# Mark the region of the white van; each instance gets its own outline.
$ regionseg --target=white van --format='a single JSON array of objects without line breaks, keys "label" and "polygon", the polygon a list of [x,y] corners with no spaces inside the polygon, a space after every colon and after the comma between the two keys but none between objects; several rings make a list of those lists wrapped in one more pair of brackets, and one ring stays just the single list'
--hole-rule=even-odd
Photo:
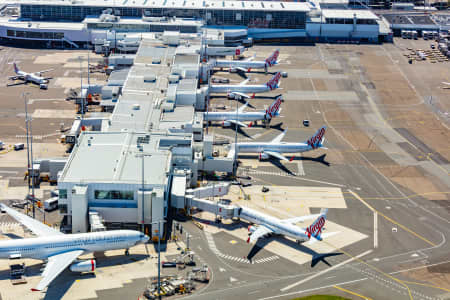
[{"label": "white van", "polygon": [[14,144],[14,150],[17,151],[24,149],[24,143],[17,143],[19,144]]},{"label": "white van", "polygon": [[58,208],[58,197],[54,197],[49,199],[48,199],[44,201],[44,208],[46,211],[50,211],[54,210]]}]

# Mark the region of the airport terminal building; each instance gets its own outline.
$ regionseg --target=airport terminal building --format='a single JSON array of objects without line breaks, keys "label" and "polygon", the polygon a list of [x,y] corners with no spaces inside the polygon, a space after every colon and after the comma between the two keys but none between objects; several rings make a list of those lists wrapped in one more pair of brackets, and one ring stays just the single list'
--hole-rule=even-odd
[{"label": "airport terminal building", "polygon": [[[250,38],[254,40],[277,40],[288,39],[308,42],[342,40],[369,42],[382,42],[389,33],[380,18],[368,10],[353,10],[340,3],[336,6],[332,0],[317,2],[237,1],[209,1],[195,0],[191,1],[177,0],[172,1],[164,0],[132,0],[115,1],[109,0],[100,2],[89,0],[77,0],[71,1],[55,0],[41,1],[27,0],[5,4],[3,8],[17,6],[16,18],[0,18],[0,38],[8,40],[23,40],[27,39],[61,41],[68,47],[92,42],[100,32],[152,32],[179,31],[183,33],[201,32],[201,28],[212,28],[224,30],[226,36],[232,36],[234,31],[239,31],[242,38]],[[331,31],[328,24],[333,24]]]},{"label": "airport terminal building", "polygon": [[[187,189],[196,187],[199,173],[217,171],[227,173],[233,173],[234,160],[224,157],[213,157],[213,138],[203,134],[203,112],[208,93],[208,85],[199,85],[200,81],[207,82],[208,73],[204,64],[200,64],[200,40],[196,35],[188,34],[182,35],[178,33],[168,41],[166,35],[159,38],[155,36],[142,40],[131,67],[126,74],[125,82],[111,114],[107,113],[97,118],[84,119],[75,123],[80,127],[95,123],[100,124],[90,131],[82,131],[76,140],[73,150],[58,179],[59,199],[59,209],[65,220],[65,225],[75,233],[90,231],[92,225],[89,219],[90,212],[96,212],[101,216],[107,228],[125,228],[142,229],[153,237],[157,232],[158,224],[167,218],[169,207],[185,209],[184,194]],[[97,86],[86,86],[88,92]],[[174,45],[176,37],[179,44]]]}]

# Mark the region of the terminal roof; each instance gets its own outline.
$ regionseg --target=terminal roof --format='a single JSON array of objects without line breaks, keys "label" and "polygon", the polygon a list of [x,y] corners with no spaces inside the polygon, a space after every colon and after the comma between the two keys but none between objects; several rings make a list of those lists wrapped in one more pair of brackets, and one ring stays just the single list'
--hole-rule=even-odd
[{"label": "terminal roof", "polygon": [[188,1],[184,0],[109,0],[102,1],[88,0],[68,1],[58,0],[27,0],[19,2],[21,4],[52,5],[86,6],[119,7],[167,8],[190,9],[206,9],[213,10],[217,9],[222,10],[254,10],[277,11],[302,11],[306,12],[310,11],[308,3],[304,2],[289,2],[267,1],[218,1],[192,0]]},{"label": "terminal roof", "polygon": [[368,10],[354,10],[334,9],[323,9],[322,11],[323,17],[328,18],[337,18],[352,19],[355,14],[357,19],[369,19],[378,20],[379,18],[372,12]]}]

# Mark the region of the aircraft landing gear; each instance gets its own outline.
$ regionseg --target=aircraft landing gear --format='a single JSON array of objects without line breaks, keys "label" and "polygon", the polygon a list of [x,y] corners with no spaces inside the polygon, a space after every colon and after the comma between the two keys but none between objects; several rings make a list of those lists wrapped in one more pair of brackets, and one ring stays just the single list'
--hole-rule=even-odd
[{"label": "aircraft landing gear", "polygon": [[129,249],[126,249],[125,251],[125,255],[128,256],[130,255]]}]

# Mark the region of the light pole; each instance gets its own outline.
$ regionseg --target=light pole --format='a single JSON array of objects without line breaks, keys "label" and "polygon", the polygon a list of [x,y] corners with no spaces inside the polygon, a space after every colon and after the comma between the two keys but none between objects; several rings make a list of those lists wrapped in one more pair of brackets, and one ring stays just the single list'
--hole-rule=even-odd
[{"label": "light pole", "polygon": [[154,224],[158,224],[158,286],[157,284],[158,292],[158,298],[161,299],[160,288],[161,283],[160,278],[160,249],[161,231],[161,223],[163,223],[166,221],[164,220],[158,220],[160,221],[150,223],[153,225]]},{"label": "light pole", "polygon": [[235,124],[235,141],[234,158],[234,174],[236,177],[237,173],[237,150],[238,152],[237,142],[238,124],[239,121],[238,116],[238,101],[239,100],[235,99],[236,103],[236,120],[237,122]]},{"label": "light pole", "polygon": [[[28,189],[27,194],[29,197],[30,193],[30,173],[31,175],[30,168],[30,149],[29,142],[28,119],[28,113],[27,108],[28,96],[32,94],[29,92],[23,92],[22,95],[24,99],[25,109],[25,113],[26,133],[27,153],[27,169],[28,177],[27,175],[28,185]],[[28,210],[28,200],[27,202],[27,212]]]},{"label": "light pole", "polygon": [[[33,140],[32,127],[32,123],[31,121],[29,125],[30,141],[30,150],[31,168],[31,172],[32,176],[31,180],[32,188],[32,213],[34,219],[35,217],[35,190],[34,192],[35,186],[35,177],[34,170],[33,151]],[[29,171],[29,175],[30,177],[30,173]]]},{"label": "light pole", "polygon": [[82,86],[83,82],[82,77],[82,56],[79,56],[80,68],[80,91],[81,109],[81,119],[83,119],[84,113],[84,106],[83,91]]},{"label": "light pole", "polygon": [[[142,192],[142,213],[141,228],[142,232],[144,232],[145,234],[144,213],[145,206],[144,201],[145,181],[144,172],[144,168],[145,170],[144,163],[145,163],[144,158],[152,156],[151,154],[139,153],[141,154],[137,154],[136,157],[141,157],[141,162],[142,162],[141,166],[142,176],[142,188],[141,186]],[[143,147],[142,145],[138,145],[140,151],[143,151]]]}]

